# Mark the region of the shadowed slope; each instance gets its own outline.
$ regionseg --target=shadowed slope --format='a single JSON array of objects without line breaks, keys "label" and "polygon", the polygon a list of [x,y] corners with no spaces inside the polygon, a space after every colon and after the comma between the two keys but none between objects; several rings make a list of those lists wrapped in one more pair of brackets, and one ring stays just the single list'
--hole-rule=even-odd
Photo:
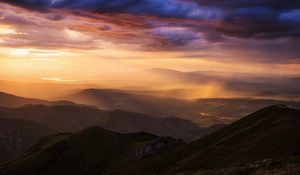
[{"label": "shadowed slope", "polygon": [[221,168],[237,167],[246,165],[258,160],[271,159],[280,160],[284,163],[294,159],[299,160],[300,154],[300,111],[280,105],[265,108],[254,113],[197,141],[175,150],[171,150],[162,154],[143,159],[135,162],[131,162],[115,170],[112,174],[123,174],[138,175],[138,172],[146,172],[145,175],[154,173],[163,174],[171,174],[182,173],[191,174],[198,171],[215,169],[216,170],[207,174],[222,174]]},{"label": "shadowed slope", "polygon": [[29,149],[32,145],[36,144],[41,138],[43,136],[45,136],[53,134],[59,132],[48,127],[34,122],[21,120],[15,119],[17,120],[12,120],[0,119],[0,163],[14,159],[18,156],[19,156]]},{"label": "shadowed slope", "polygon": [[9,164],[4,165],[4,166],[0,172],[0,174],[32,174],[30,175],[41,174],[48,175],[55,174],[57,175],[62,174],[68,174],[72,175],[77,174],[103,174],[112,169],[116,168],[121,164],[135,157],[135,151],[144,146],[157,137],[146,133],[122,134],[108,131],[98,127],[90,127],[78,133],[70,135],[61,135],[53,136],[43,140],[37,145],[25,156]]}]

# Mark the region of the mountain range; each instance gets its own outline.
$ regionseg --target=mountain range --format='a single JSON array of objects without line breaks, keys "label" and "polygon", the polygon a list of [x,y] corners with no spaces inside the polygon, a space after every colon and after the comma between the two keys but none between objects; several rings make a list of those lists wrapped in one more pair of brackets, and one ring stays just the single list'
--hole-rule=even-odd
[{"label": "mountain range", "polygon": [[61,132],[77,132],[89,126],[97,125],[110,130],[125,133],[138,132],[142,131],[147,132],[161,136],[171,136],[177,138],[193,138],[195,135],[198,136],[204,135],[210,131],[214,130],[215,126],[207,129],[199,127],[199,126],[187,120],[178,118],[165,118],[155,117],[143,114],[136,113],[119,110],[107,111],[92,107],[81,106],[63,105],[52,106],[38,105],[26,105],[21,107],[15,108],[0,107],[0,118],[9,119],[21,119],[36,122],[47,126]]},{"label": "mountain range", "polygon": [[74,91],[73,93],[56,99],[56,101],[52,101],[28,98],[20,97],[5,93],[0,93],[0,106],[9,107],[20,107],[29,104],[35,105],[40,104],[51,106],[54,105],[64,105],[86,107],[90,107],[94,106],[104,110],[121,110],[135,113],[146,114],[146,115],[164,118],[180,118],[191,121],[202,127],[209,127],[213,125],[224,124],[229,124],[241,118],[246,115],[268,106],[278,104],[285,104],[300,109],[300,101],[292,101],[269,99],[241,98],[232,98],[228,99],[224,98],[204,98],[192,100],[186,100],[159,96],[149,95],[149,92],[112,89],[86,89]]},{"label": "mountain range", "polygon": [[146,132],[160,136],[171,136],[175,138],[181,138],[187,141],[191,141],[199,138],[224,126],[222,125],[217,125],[206,128],[202,128],[189,120],[172,117],[173,118],[164,118],[120,110],[102,110],[95,107],[83,105],[79,105],[71,102],[63,101],[54,102],[35,99],[29,99],[15,96],[3,93],[0,99],[2,106],[8,106],[10,105],[14,107],[0,107],[0,135],[1,150],[0,163],[8,161],[18,156],[35,144],[43,136],[58,133],[71,133],[80,131],[87,127],[96,125],[109,130],[123,133]]},{"label": "mountain range", "polygon": [[240,98],[234,98],[230,99],[222,98],[206,98],[191,100],[185,100],[173,98],[158,96],[147,95],[147,92],[138,92],[121,90],[111,89],[84,89],[66,96],[60,99],[67,100],[81,104],[96,106],[103,109],[114,110],[120,109],[122,110],[145,114],[153,116],[164,117],[175,117],[189,120],[203,127],[208,127],[217,124],[229,124],[241,118],[246,115],[268,106],[278,104],[286,104],[300,109],[300,102],[296,101],[291,101],[268,99]]},{"label": "mountain range", "polygon": [[160,174],[164,175],[179,174],[193,174],[206,175],[210,174],[221,175],[236,175],[245,174],[256,175],[263,174],[267,175],[284,173],[295,174],[300,174],[300,128],[300,111],[283,105],[275,105],[260,110],[249,115],[229,125],[194,142],[185,144],[179,140],[163,137],[158,137],[144,133],[126,134],[121,134],[96,127],[89,128],[75,134],[62,134],[49,137],[43,140],[20,158],[12,162],[3,165],[1,169],[0,174],[6,175],[21,174],[57,174],[87,174],[91,175],[95,174],[116,175],[142,175]]}]

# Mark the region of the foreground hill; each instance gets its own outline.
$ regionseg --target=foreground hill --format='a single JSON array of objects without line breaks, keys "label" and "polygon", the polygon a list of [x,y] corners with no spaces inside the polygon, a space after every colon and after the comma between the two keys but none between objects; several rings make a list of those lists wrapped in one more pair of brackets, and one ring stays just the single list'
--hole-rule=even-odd
[{"label": "foreground hill", "polygon": [[[98,127],[91,127],[73,135],[64,134],[53,136],[46,138],[34,147],[23,157],[5,165],[1,168],[0,174],[29,174],[33,175],[38,174],[49,175],[70,174],[103,174],[125,162],[129,161],[136,158],[138,149],[145,146],[158,137],[146,133],[122,134],[108,131]],[[160,147],[154,150],[158,152],[171,147],[175,147],[181,145],[181,141],[170,138],[160,138],[159,143]]]},{"label": "foreground hill", "polygon": [[200,167],[207,168],[216,168],[230,166],[240,166],[250,162],[266,159],[280,159],[285,160],[292,157],[300,156],[300,111],[289,108],[283,105],[277,105],[262,109],[204,138],[189,145],[186,154],[193,152],[193,155],[185,156],[184,160],[188,160],[177,169],[182,170],[195,170]]},{"label": "foreground hill", "polygon": [[32,145],[36,144],[42,137],[43,136],[45,136],[50,135],[58,132],[55,130],[43,125],[33,122],[21,120],[12,120],[0,119],[0,163],[13,159],[14,159],[18,156],[19,156],[29,149]]},{"label": "foreground hill", "polygon": [[[129,171],[129,174],[135,174],[137,165],[142,166],[147,170],[148,174],[153,174],[155,169],[161,169],[161,174],[172,174],[181,173],[192,174],[196,172],[203,173],[208,171],[208,174],[228,174],[235,174],[230,170],[236,171],[235,167],[244,167],[240,169],[247,172],[235,172],[236,174],[243,173],[254,173],[258,170],[250,164],[259,161],[263,161],[267,159],[275,160],[279,160],[284,167],[292,161],[292,165],[300,163],[300,111],[281,105],[264,108],[228,126],[182,148],[175,150],[137,162],[132,162],[117,170],[113,174],[121,174],[122,171]],[[162,162],[161,164],[151,164],[157,161]]]},{"label": "foreground hill", "polygon": [[[29,174],[79,174],[132,175],[146,175],[157,174],[170,175],[177,174],[214,175],[267,174],[279,174],[281,171],[288,175],[295,175],[300,173],[300,111],[289,108],[283,105],[278,105],[265,108],[254,113],[234,123],[195,142],[185,145],[172,147],[164,151],[144,156],[138,156],[128,161],[120,162],[122,156],[129,152],[114,146],[107,147],[103,147],[104,152],[99,152],[95,153],[95,147],[91,146],[90,149],[84,149],[84,157],[73,157],[78,155],[78,150],[87,143],[94,145],[94,141],[73,142],[71,147],[68,141],[63,141],[64,145],[53,145],[45,150],[38,151],[3,167],[0,174],[18,174],[22,173]],[[104,161],[118,161],[118,166],[109,166],[105,163],[100,163],[99,169],[92,168],[90,161],[81,162],[88,157],[92,157],[93,162],[102,162],[104,157],[114,158]],[[148,145],[137,148],[136,153],[147,153],[148,148],[154,148]],[[94,138],[80,134],[82,136],[80,140]],[[110,143],[115,140],[109,141],[107,138],[98,140]],[[80,167],[77,172],[72,172],[72,167]],[[94,133],[93,136],[101,135],[101,133]],[[116,148],[115,152],[111,152],[111,148]],[[72,157],[71,159],[66,159],[66,157]]]},{"label": "foreground hill", "polygon": [[52,105],[75,105],[74,103],[66,101],[49,101],[37,99],[31,98],[27,98],[16,96],[11,94],[3,93],[5,92],[0,92],[0,106],[7,107],[17,107],[29,104],[35,104]]},{"label": "foreground hill", "polygon": [[60,105],[58,106],[30,105],[25,106],[16,108],[10,108],[0,107],[0,118],[15,119],[20,119],[32,121],[48,126],[62,132],[75,132],[92,125],[97,125],[110,130],[125,133],[138,132],[142,131],[154,134],[160,136],[171,136],[177,138],[192,138],[195,136],[202,136],[220,127],[207,128],[201,128],[195,124],[187,120],[176,118],[162,118],[141,114],[118,110],[114,111],[105,111],[93,107]]}]

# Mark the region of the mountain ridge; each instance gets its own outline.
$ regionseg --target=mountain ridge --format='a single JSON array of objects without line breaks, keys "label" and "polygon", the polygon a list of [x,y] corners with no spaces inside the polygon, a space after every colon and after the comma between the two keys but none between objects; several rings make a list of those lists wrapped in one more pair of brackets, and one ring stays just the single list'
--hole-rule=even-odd
[{"label": "mountain ridge", "polygon": [[50,101],[33,98],[27,98],[18,96],[3,92],[0,92],[0,106],[7,107],[19,107],[25,105],[32,104],[36,104],[53,105],[75,105],[75,103],[68,101],[63,100],[55,101]]},{"label": "mountain ridge", "polygon": [[[95,172],[86,172],[86,174],[92,175],[96,174],[115,175],[150,175],[154,174],[165,175],[183,174],[188,175],[197,174],[202,175],[207,175],[211,174],[218,175],[238,175],[243,174],[258,175],[262,172],[267,172],[271,169],[274,174],[278,172],[292,172],[288,175],[297,174],[300,170],[299,166],[300,164],[300,111],[296,109],[292,109],[282,105],[274,105],[269,107],[259,110],[233,123],[194,142],[174,147],[152,155],[142,156],[138,159],[132,159],[129,161],[122,162],[117,166],[113,166],[108,169],[103,167]],[[10,165],[0,171],[0,174],[7,175],[12,175],[26,170],[19,167],[25,166],[22,162],[15,162],[16,164]],[[51,165],[47,165],[50,166],[42,174],[53,174],[53,171],[58,171]],[[28,166],[33,168],[31,172],[35,169],[43,168],[44,171],[45,167],[29,162]],[[56,174],[70,174],[70,168],[73,166],[64,166],[67,170],[64,172],[56,172]],[[147,147],[145,142],[146,148],[141,145],[135,149],[144,151]],[[91,150],[85,153],[90,156],[89,152],[94,152]],[[36,156],[43,156],[43,152]],[[106,148],[109,153],[111,148]],[[58,164],[63,163],[58,160]],[[99,134],[91,134],[95,136]],[[149,147],[152,147],[150,143]],[[86,167],[81,168],[86,169]]]},{"label": "mountain ridge", "polygon": [[206,129],[207,128],[202,128],[190,121],[178,118],[163,118],[142,114],[120,110],[106,111],[93,107],[66,105],[47,106],[45,105],[27,105],[22,107],[14,108],[0,107],[0,118],[13,119],[22,119],[37,122],[58,130],[60,132],[75,132],[83,129],[88,126],[97,125],[113,131],[127,133],[144,131],[161,136],[171,136],[177,138],[189,139],[194,138],[195,135],[202,136],[223,126],[221,124],[219,127]]}]

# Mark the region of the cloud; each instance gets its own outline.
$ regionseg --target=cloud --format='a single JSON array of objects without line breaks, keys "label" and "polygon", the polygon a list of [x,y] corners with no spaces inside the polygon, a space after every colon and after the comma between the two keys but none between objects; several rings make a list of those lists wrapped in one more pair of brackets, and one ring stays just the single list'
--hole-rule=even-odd
[{"label": "cloud", "polygon": [[[136,15],[142,15],[155,16],[163,18],[192,19],[190,20],[203,20],[209,23],[217,20],[219,23],[212,24],[209,30],[213,30],[220,34],[242,38],[271,39],[285,37],[300,37],[300,31],[299,14],[300,5],[299,1],[293,0],[288,0],[284,1],[280,0],[234,0],[230,1],[214,0],[91,0],[89,1],[83,0],[6,0],[4,1],[27,8],[43,10],[51,8],[61,9],[82,10],[90,11],[96,13],[104,13],[108,14],[125,13]],[[199,29],[203,29],[202,24],[197,24],[192,27]],[[60,20],[61,16],[53,16],[49,19],[57,20],[56,19]],[[221,36],[216,34],[215,36]]]},{"label": "cloud", "polygon": [[103,25],[97,28],[102,31],[112,30],[112,27],[108,25]]},{"label": "cloud", "polygon": [[244,38],[271,39],[286,37],[300,37],[300,23],[296,23],[293,21],[287,19],[287,15],[284,17],[282,17],[280,12],[265,8],[258,7],[260,8],[254,7],[256,8],[247,8],[239,9],[235,11],[230,15],[229,15],[216,26],[215,25],[215,30],[226,35]]},{"label": "cloud", "polygon": [[23,7],[32,9],[45,10],[49,8],[77,9],[83,10],[87,10],[100,13],[124,13],[141,14],[157,16],[162,17],[187,18],[196,19],[205,19],[218,18],[222,15],[220,10],[214,8],[206,7],[202,7],[195,2],[191,2],[180,0],[92,0],[88,1],[84,0],[5,0],[3,1],[9,3]]},{"label": "cloud", "polygon": [[296,0],[251,0],[232,0],[228,1],[220,0],[190,0],[196,2],[197,2],[202,5],[216,6],[220,8],[227,9],[232,9],[248,7],[267,7],[275,9],[290,9],[299,8],[300,6],[300,2]]},{"label": "cloud", "polygon": [[24,33],[28,35],[12,35],[0,38],[6,46],[17,47],[31,46],[56,49],[57,48],[92,50],[109,48],[126,49],[132,51],[185,52],[181,55],[190,55],[194,58],[198,55],[206,55],[208,59],[231,60],[245,60],[259,62],[274,62],[289,63],[300,59],[299,49],[300,35],[300,2],[292,0],[234,0],[230,1],[216,0],[88,0],[5,0],[3,1],[14,5],[4,5],[0,3],[1,12],[0,17],[1,22],[15,26],[17,33]]},{"label": "cloud", "polygon": [[300,2],[296,0],[288,0],[284,1],[280,0],[234,0],[230,1],[214,0],[194,0],[195,3],[196,1],[199,5],[213,7],[219,9],[223,11],[223,17],[215,28],[216,31],[225,35],[243,38],[271,39],[275,39],[285,37],[300,37],[300,23],[296,20],[299,15]]},{"label": "cloud", "polygon": [[49,0],[3,0],[3,2],[9,3],[15,5],[23,7],[30,9],[34,9],[36,10],[43,11],[47,9],[51,3],[53,1]]},{"label": "cloud", "polygon": [[58,14],[49,14],[48,16],[47,14],[47,19],[55,21],[59,21],[65,19],[65,16]]},{"label": "cloud", "polygon": [[158,27],[153,29],[153,33],[156,35],[157,35],[163,39],[172,46],[179,46],[187,44],[187,43],[201,38],[200,34],[199,34],[196,32],[183,27]]},{"label": "cloud", "polygon": [[300,21],[300,9],[296,9],[296,10],[289,11],[281,13],[279,17],[279,19],[283,22],[288,21],[286,22],[293,23],[299,23]]}]

